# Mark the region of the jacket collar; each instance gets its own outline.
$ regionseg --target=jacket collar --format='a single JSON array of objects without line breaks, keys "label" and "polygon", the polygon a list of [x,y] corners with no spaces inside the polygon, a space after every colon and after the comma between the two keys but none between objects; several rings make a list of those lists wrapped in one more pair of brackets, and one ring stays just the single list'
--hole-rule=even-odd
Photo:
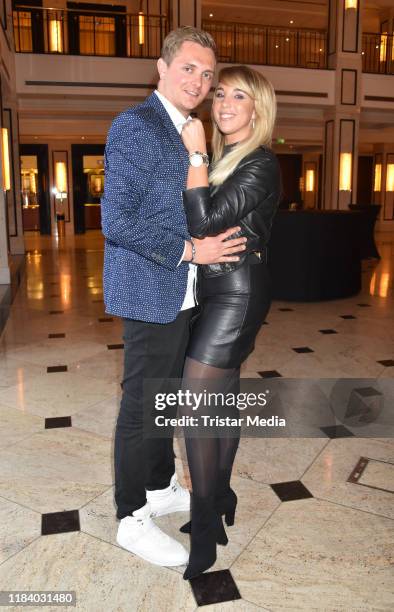
[{"label": "jacket collar", "polygon": [[143,105],[153,107],[156,112],[159,116],[172,141],[177,148],[186,169],[187,170],[189,165],[188,154],[184,146],[181,138],[174,124],[159,98],[154,92],[144,101]]}]

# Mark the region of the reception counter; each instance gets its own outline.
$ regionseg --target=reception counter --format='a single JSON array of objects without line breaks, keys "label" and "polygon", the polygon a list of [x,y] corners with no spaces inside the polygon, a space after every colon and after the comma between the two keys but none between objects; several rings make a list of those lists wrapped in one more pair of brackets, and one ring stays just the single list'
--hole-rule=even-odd
[{"label": "reception counter", "polygon": [[273,298],[292,301],[321,301],[348,297],[358,293],[361,288],[361,265],[360,238],[363,215],[357,211],[327,211],[303,210],[299,211],[279,210],[274,220],[268,251],[268,262],[273,284]]}]

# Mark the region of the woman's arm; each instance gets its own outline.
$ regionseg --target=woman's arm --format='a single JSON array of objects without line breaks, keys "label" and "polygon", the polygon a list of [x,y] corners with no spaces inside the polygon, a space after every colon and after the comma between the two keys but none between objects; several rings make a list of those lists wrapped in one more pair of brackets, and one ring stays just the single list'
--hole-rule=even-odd
[{"label": "woman's arm", "polygon": [[254,209],[265,204],[274,211],[280,188],[280,175],[278,162],[274,154],[269,151],[260,149],[249,156],[247,160],[242,160],[240,168],[236,169],[216,191],[211,197],[209,187],[201,186],[188,189],[182,194],[189,227],[190,234],[197,237],[216,234],[224,229],[237,224]]},{"label": "woman's arm", "polygon": [[[240,221],[254,209],[266,201],[268,206],[274,208],[276,204],[276,198],[269,197],[276,193],[279,197],[280,183],[280,175],[278,162],[274,153],[268,150],[259,148],[242,161],[240,165],[212,195],[210,193],[207,168],[203,165],[197,168],[190,166],[187,179],[187,189],[183,194],[183,199],[188,222],[189,230],[192,236],[199,238],[209,235],[214,235],[234,225],[238,225]],[[186,123],[182,131],[182,139],[189,153],[197,152],[206,153],[206,144],[204,128],[200,120],[194,119]]]},{"label": "woman's arm", "polygon": [[[198,152],[206,155],[206,141],[205,132],[202,123],[197,118],[189,121],[184,125],[182,132],[182,138],[189,155],[193,153]],[[187,191],[197,191],[200,189],[206,190],[209,199],[208,167],[203,164],[197,168],[189,164],[187,179]],[[228,249],[228,254],[224,254],[218,262],[223,261],[239,261],[238,254],[245,249],[245,245],[246,239],[241,238],[242,242],[240,242]],[[231,225],[226,225],[224,231],[228,233],[228,237],[223,236],[223,241],[228,243],[229,237],[240,230],[240,227],[234,227]],[[199,234],[190,234],[196,238],[206,238],[209,234]],[[199,244],[203,242],[196,239],[195,244],[198,252]],[[204,241],[204,252],[207,248],[206,240]],[[196,263],[204,263],[206,262],[196,259]],[[215,236],[220,233],[219,231]]]}]

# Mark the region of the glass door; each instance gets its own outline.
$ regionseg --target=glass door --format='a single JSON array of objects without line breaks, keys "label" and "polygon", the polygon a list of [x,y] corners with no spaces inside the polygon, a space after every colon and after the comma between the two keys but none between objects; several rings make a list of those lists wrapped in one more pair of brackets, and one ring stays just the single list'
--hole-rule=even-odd
[{"label": "glass door", "polygon": [[104,159],[103,155],[84,155],[82,162],[86,188],[85,190],[86,196],[84,204],[84,211],[85,229],[101,229],[101,208],[100,201],[104,191]]},{"label": "glass door", "polygon": [[84,144],[86,145],[72,145],[71,149],[72,153],[73,200],[74,206],[74,215],[75,233],[83,233],[87,230],[97,229],[101,229],[101,208],[100,201],[103,194],[104,186],[104,145]]},{"label": "glass door", "polygon": [[38,161],[36,155],[21,155],[20,159],[21,175],[21,191],[22,203],[23,225],[24,231],[39,231],[40,229],[39,207],[37,186],[38,182]]},{"label": "glass door", "polygon": [[42,234],[51,234],[51,228],[49,186],[48,157],[48,146],[44,144],[38,145],[20,144],[21,192],[21,200],[23,224],[24,231],[36,231]]}]

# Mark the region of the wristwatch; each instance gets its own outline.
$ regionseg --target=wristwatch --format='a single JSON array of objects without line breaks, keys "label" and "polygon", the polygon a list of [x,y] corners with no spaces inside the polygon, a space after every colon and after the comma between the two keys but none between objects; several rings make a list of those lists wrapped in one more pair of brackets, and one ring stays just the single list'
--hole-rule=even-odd
[{"label": "wristwatch", "polygon": [[200,167],[204,164],[207,168],[209,165],[209,159],[208,155],[199,151],[196,151],[189,154],[189,161],[190,165],[196,168]]}]

